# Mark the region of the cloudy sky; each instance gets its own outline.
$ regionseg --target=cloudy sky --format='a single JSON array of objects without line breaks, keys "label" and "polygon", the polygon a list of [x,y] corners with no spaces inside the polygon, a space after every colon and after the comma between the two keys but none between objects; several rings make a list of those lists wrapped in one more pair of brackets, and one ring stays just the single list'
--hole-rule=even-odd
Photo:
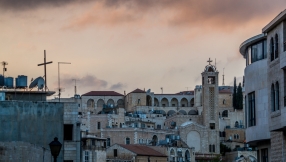
[{"label": "cloudy sky", "polygon": [[6,76],[28,75],[29,84],[31,79],[44,75],[44,68],[36,65],[43,62],[44,49],[47,53],[47,61],[54,61],[47,66],[48,86],[49,90],[56,90],[58,86],[58,62],[71,62],[71,64],[60,64],[61,85],[65,90],[62,96],[71,97],[74,93],[74,83],[73,79],[77,79],[78,94],[82,94],[92,90],[114,90],[120,93],[129,92],[137,88],[150,89],[156,93],[161,93],[160,86],[164,88],[164,93],[174,93],[192,88],[201,83],[201,74],[208,58],[216,60],[217,67],[220,72],[220,85],[222,80],[222,72],[225,67],[225,85],[233,85],[233,77],[242,78],[246,60],[239,54],[239,47],[242,42],[251,37],[261,33],[262,28],[277,15],[286,8],[286,0],[141,0],[27,0],[23,1],[15,0],[0,0],[0,51],[1,61],[8,61]]}]

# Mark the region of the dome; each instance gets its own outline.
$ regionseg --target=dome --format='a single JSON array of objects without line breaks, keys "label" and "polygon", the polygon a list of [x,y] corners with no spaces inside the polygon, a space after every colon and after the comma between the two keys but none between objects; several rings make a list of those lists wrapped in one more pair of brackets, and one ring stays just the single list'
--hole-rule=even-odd
[{"label": "dome", "polygon": [[210,64],[206,66],[204,70],[204,72],[217,72],[216,67],[213,65]]}]

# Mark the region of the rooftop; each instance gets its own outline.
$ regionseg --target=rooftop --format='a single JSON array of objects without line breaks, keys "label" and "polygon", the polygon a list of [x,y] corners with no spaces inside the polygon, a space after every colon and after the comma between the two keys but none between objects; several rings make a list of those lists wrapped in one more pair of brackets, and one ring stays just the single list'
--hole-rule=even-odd
[{"label": "rooftop", "polygon": [[168,157],[167,156],[149,147],[142,145],[131,144],[127,145],[123,144],[117,144],[120,146],[128,150],[137,154],[137,155],[150,156],[164,157]]},{"label": "rooftop", "polygon": [[281,22],[286,19],[286,8],[285,10],[281,12],[269,23],[265,26],[262,30],[263,33],[267,33],[271,30],[277,25]]},{"label": "rooftop", "polygon": [[83,96],[123,96],[123,95],[117,92],[113,91],[91,91],[82,95]]}]

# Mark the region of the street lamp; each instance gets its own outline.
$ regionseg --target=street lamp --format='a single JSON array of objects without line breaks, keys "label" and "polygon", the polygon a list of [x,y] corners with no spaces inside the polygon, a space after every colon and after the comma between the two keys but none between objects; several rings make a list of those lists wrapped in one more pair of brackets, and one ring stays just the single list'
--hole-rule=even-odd
[{"label": "street lamp", "polygon": [[69,62],[58,62],[58,83],[59,97],[59,103],[60,101],[61,90],[60,85],[60,64],[72,64]]},{"label": "street lamp", "polygon": [[54,162],[57,162],[57,156],[59,155],[62,145],[58,140],[58,139],[56,136],[54,139],[54,141],[53,141],[49,144],[52,156],[54,157]]}]

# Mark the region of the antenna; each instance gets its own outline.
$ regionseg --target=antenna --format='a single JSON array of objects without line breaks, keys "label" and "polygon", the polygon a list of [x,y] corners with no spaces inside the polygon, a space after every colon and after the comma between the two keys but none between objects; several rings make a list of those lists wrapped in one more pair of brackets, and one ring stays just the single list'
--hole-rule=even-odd
[{"label": "antenna", "polygon": [[216,57],[215,59],[215,68],[216,66]]},{"label": "antenna", "polygon": [[163,95],[163,87],[161,87],[161,92]]},{"label": "antenna", "polygon": [[7,68],[4,67],[9,64],[7,63],[9,62],[4,61],[2,62],[3,68],[3,78],[4,76],[5,71],[7,71]]},{"label": "antenna", "polygon": [[224,82],[224,69],[226,68],[223,68],[223,76],[222,74],[223,78],[223,82],[222,85],[224,86],[225,85]]},{"label": "antenna", "polygon": [[72,79],[74,82],[75,80],[75,86],[74,88],[75,92],[75,96],[77,94],[77,90],[76,83],[77,80],[76,79]]}]

